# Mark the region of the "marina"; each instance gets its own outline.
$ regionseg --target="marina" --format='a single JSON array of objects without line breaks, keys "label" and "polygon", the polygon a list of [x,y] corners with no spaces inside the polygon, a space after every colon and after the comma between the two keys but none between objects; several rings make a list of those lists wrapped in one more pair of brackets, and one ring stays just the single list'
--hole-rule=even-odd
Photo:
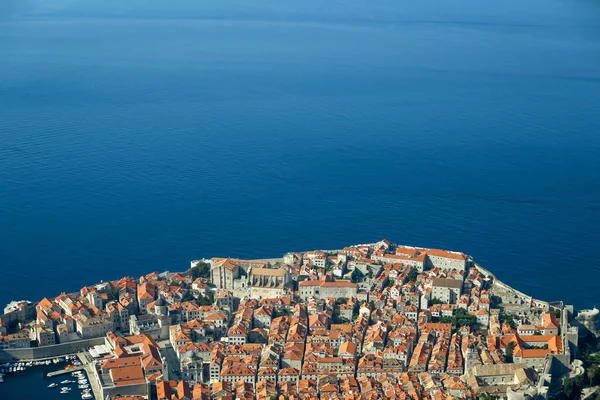
[{"label": "marina", "polygon": [[82,364],[76,355],[39,360],[35,360],[0,364],[0,379],[0,399],[3,393],[16,393],[24,387],[28,388],[28,393],[35,393],[35,398],[54,399],[72,398],[93,399],[94,397]]}]

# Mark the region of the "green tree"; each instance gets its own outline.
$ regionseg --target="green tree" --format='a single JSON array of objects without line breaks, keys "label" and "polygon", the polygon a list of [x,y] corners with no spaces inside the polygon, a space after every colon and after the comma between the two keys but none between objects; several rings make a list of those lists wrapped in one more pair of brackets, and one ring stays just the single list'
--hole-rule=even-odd
[{"label": "green tree", "polygon": [[505,322],[509,324],[513,329],[516,329],[516,324],[514,320],[514,317],[510,314],[501,314],[500,318],[502,322]]},{"label": "green tree", "polygon": [[198,299],[198,304],[201,306],[205,306],[214,304],[214,295],[212,292],[208,292],[210,293],[206,296],[200,296]]},{"label": "green tree", "polygon": [[194,298],[193,294],[189,291],[187,291],[182,297],[182,302],[185,302],[194,300]]},{"label": "green tree", "polygon": [[506,347],[505,354],[505,362],[510,363],[514,362],[513,361],[514,345],[515,347],[514,342],[509,342]]},{"label": "green tree", "polygon": [[354,302],[353,311],[353,319],[357,317],[358,317],[360,308],[359,302],[357,301]]},{"label": "green tree", "polygon": [[453,321],[453,326],[456,328],[464,326],[468,326],[472,327],[477,324],[477,318],[473,315],[467,313],[467,311],[462,308],[458,308],[452,317]]},{"label": "green tree", "polygon": [[279,309],[275,309],[273,313],[273,318],[279,317],[282,316],[287,316],[292,315],[292,311],[286,308],[283,308]]},{"label": "green tree", "polygon": [[434,305],[439,304],[443,304],[445,303],[441,300],[437,298],[433,298],[432,300],[432,304]]},{"label": "green tree", "polygon": [[560,318],[561,314],[561,310],[557,309],[554,309],[549,313],[558,318]]},{"label": "green tree", "polygon": [[118,301],[119,299],[119,289],[116,287],[111,283],[109,283],[106,288],[107,294],[109,301]]},{"label": "green tree", "polygon": [[567,399],[574,399],[579,397],[581,393],[582,387],[581,381],[582,375],[574,378],[565,378],[563,382],[563,393]]},{"label": "green tree", "polygon": [[594,385],[599,372],[599,367],[597,366],[591,366],[587,369],[586,373],[588,378],[589,385],[590,387]]},{"label": "green tree", "polygon": [[210,264],[202,261],[199,261],[191,270],[191,275],[194,280],[200,277],[205,278],[209,278],[210,276]]},{"label": "green tree", "polygon": [[415,282],[417,281],[418,273],[417,269],[413,266],[412,266],[409,271],[407,275],[407,280],[410,281]]}]

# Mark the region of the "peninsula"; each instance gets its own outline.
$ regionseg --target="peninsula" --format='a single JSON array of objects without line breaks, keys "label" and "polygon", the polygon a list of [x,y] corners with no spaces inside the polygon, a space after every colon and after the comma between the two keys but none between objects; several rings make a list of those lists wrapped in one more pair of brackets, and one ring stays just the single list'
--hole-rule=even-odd
[{"label": "peninsula", "polygon": [[75,355],[81,360],[97,399],[141,400],[240,399],[250,400],[293,399],[353,400],[372,399],[455,399],[498,398],[523,399],[573,398],[582,392],[592,397],[600,378],[600,358],[591,353],[596,350],[600,319],[597,309],[579,311],[562,303],[537,300],[508,286],[466,254],[453,251],[397,245],[385,239],[375,243],[349,246],[338,250],[319,250],[286,253],[282,258],[254,260],[219,258],[193,260],[188,270],[180,272],[153,272],[138,278],[128,277],[83,287],[77,293],[64,293],[37,302],[13,301],[0,317],[0,365],[13,373],[12,365]]}]

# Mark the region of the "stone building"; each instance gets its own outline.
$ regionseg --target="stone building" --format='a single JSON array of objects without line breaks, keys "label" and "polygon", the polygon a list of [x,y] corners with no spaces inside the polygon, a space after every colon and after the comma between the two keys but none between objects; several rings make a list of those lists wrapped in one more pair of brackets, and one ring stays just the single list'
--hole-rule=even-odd
[{"label": "stone building", "polygon": [[426,258],[425,266],[431,268],[438,268],[444,270],[450,270],[455,269],[459,271],[464,271],[468,264],[468,257],[465,253],[454,252],[446,250],[431,249],[427,249],[426,252],[427,257]]},{"label": "stone building", "polygon": [[141,315],[131,315],[129,321],[129,330],[130,334],[135,335],[145,334],[156,340],[163,340],[169,338],[169,332],[170,318],[167,316],[160,316],[152,314],[143,314]]},{"label": "stone building", "polygon": [[307,280],[299,283],[299,291],[300,296],[304,301],[311,297],[324,298],[332,297],[337,298],[345,298],[356,297],[357,291],[357,284],[343,280],[335,281],[330,278],[323,280]]},{"label": "stone building", "polygon": [[254,268],[250,267],[248,271],[248,278],[246,286],[250,289],[250,297],[256,299],[282,297],[285,293],[285,290],[291,282],[291,276],[287,268]]},{"label": "stone building", "polygon": [[83,339],[99,337],[106,335],[108,332],[113,330],[114,328],[112,320],[107,318],[97,317],[89,318],[85,316],[81,316],[76,323],[76,330],[79,336]]},{"label": "stone building", "polygon": [[445,304],[456,304],[461,295],[462,287],[462,280],[439,278],[433,278],[432,283],[432,298],[440,300]]},{"label": "stone building", "polygon": [[211,279],[216,288],[234,290],[232,289],[240,288],[244,282],[235,282],[243,276],[247,276],[247,272],[251,267],[264,268],[268,266],[268,262],[256,260],[244,260],[228,258],[211,258]]},{"label": "stone building", "polygon": [[536,373],[524,364],[516,363],[511,363],[507,364],[478,365],[467,371],[466,378],[467,383],[473,390],[476,395],[484,393],[495,395],[502,395],[506,393],[509,388],[517,388],[521,386],[534,384],[537,380]]}]

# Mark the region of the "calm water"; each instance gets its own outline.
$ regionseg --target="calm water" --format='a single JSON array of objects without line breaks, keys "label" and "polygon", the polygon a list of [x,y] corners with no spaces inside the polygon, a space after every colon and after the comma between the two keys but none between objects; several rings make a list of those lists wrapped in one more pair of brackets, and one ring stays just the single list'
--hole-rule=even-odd
[{"label": "calm water", "polygon": [[166,269],[183,270],[193,258],[215,256],[265,257],[281,255],[284,251],[335,247],[387,238],[401,243],[464,250],[511,285],[547,301],[561,299],[584,308],[596,304],[600,272],[597,256],[600,245],[600,7],[598,1],[518,0],[333,1],[238,1],[4,0],[0,15],[0,304],[16,298],[38,299],[98,281]]},{"label": "calm water", "polygon": [[[66,364],[62,363],[60,364],[52,364],[48,366],[38,366],[30,367],[25,371],[6,375],[4,379],[4,383],[0,383],[0,398],[4,400],[23,399],[65,400],[74,399],[81,399],[82,390],[78,388],[78,384],[61,385],[60,382],[67,380],[77,380],[68,374],[51,378],[47,377],[47,373],[63,369]],[[61,395],[60,390],[63,385],[71,388],[71,392],[67,395]],[[55,383],[59,386],[52,388],[46,387],[51,383]]]}]

